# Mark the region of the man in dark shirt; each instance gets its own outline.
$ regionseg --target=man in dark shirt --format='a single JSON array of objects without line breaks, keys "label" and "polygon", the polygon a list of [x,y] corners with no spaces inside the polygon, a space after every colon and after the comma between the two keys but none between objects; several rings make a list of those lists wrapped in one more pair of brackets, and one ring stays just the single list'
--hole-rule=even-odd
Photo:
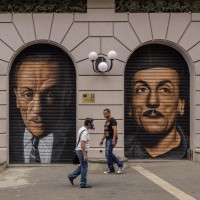
[{"label": "man in dark shirt", "polygon": [[117,141],[117,122],[112,116],[111,118],[111,113],[109,109],[105,109],[103,112],[103,114],[106,119],[106,121],[104,127],[104,134],[102,140],[101,138],[100,145],[104,144],[103,143],[104,139],[106,139],[105,148],[105,155],[107,160],[108,168],[104,173],[106,174],[115,173],[115,169],[113,164],[115,163],[117,164],[119,168],[117,172],[119,174],[121,174],[125,167],[125,163],[124,165],[113,153],[113,149],[116,145]]}]

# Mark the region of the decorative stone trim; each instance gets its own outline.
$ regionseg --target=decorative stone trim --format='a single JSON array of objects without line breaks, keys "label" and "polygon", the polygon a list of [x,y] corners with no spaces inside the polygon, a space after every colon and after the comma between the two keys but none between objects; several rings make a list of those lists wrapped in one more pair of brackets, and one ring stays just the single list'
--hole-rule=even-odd
[{"label": "decorative stone trim", "polygon": [[[92,158],[88,160],[89,168],[89,170],[94,171],[102,171],[102,172],[106,170],[108,168],[106,159],[102,159]],[[128,168],[129,164],[128,163],[128,159],[124,157],[119,157],[117,158],[125,164],[125,168]],[[116,164],[114,165],[117,170],[117,168],[118,166]]]}]

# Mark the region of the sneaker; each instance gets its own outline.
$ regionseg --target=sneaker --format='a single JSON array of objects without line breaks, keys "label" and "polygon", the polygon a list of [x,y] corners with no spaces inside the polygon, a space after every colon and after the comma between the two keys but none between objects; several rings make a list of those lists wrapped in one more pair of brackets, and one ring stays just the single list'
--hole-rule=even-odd
[{"label": "sneaker", "polygon": [[87,184],[85,185],[81,185],[80,188],[92,188],[92,186]]},{"label": "sneaker", "polygon": [[122,173],[125,167],[125,164],[123,164],[123,166],[119,168],[118,172],[116,173],[121,174]]},{"label": "sneaker", "polygon": [[74,181],[74,179],[68,175],[68,178],[71,184],[74,185],[73,179]]},{"label": "sneaker", "polygon": [[110,171],[108,168],[105,172],[104,170],[104,174],[112,174],[116,172],[114,171]]}]

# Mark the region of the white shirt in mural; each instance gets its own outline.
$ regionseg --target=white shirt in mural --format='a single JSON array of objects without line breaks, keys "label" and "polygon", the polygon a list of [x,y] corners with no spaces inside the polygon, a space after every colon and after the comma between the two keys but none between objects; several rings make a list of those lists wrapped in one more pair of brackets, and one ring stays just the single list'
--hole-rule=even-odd
[{"label": "white shirt in mural", "polygon": [[[38,147],[39,152],[40,156],[41,163],[50,163],[51,161],[52,149],[53,145],[53,141],[54,137],[53,138],[53,133],[50,134],[40,139],[40,141]],[[31,140],[33,136],[27,129],[25,129],[24,138],[24,149],[25,163],[29,163],[30,155],[32,147],[32,143]]]}]

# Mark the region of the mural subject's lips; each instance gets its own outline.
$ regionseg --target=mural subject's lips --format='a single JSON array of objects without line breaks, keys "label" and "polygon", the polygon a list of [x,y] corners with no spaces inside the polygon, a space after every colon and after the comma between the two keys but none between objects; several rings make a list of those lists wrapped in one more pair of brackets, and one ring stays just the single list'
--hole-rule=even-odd
[{"label": "mural subject's lips", "polygon": [[38,123],[42,123],[43,121],[43,119],[39,116],[32,116],[30,119],[31,122]]},{"label": "mural subject's lips", "polygon": [[29,126],[33,127],[37,128],[35,127],[39,128],[44,127],[44,123],[42,122],[34,121],[30,121]]},{"label": "mural subject's lips", "polygon": [[158,111],[154,109],[153,110],[149,110],[143,113],[142,117],[149,118],[164,118],[164,115]]},{"label": "mural subject's lips", "polygon": [[145,118],[154,119],[159,119],[163,117],[156,115],[154,116],[145,116]]},{"label": "mural subject's lips", "polygon": [[38,124],[43,124],[43,122],[38,120],[29,120],[32,122]]}]

